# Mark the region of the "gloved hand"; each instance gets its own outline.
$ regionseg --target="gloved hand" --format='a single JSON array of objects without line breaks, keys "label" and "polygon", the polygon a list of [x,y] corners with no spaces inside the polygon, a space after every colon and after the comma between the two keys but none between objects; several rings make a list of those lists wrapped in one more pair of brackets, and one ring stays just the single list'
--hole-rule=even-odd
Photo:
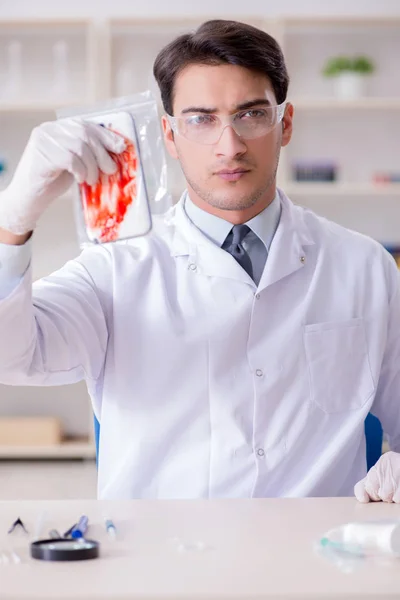
[{"label": "gloved hand", "polygon": [[357,499],[361,502],[366,503],[370,501],[379,501],[400,503],[400,453],[390,451],[382,455],[375,465],[369,471],[366,477],[360,481],[355,485],[354,492]]},{"label": "gloved hand", "polygon": [[125,144],[122,137],[96,124],[70,118],[57,121],[44,123],[33,130],[10,185],[0,195],[0,227],[17,235],[23,235],[33,230],[38,219],[52,201],[67,190],[75,178],[78,183],[86,182],[93,185],[99,177],[99,169],[107,174],[112,174],[118,169],[107,150],[118,154],[124,150]]}]

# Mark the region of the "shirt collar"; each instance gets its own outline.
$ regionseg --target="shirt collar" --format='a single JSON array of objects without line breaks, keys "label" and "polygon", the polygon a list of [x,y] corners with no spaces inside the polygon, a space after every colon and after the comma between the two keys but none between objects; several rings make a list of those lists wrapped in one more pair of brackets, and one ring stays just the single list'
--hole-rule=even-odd
[{"label": "shirt collar", "polygon": [[260,213],[251,219],[246,223],[254,233],[263,242],[268,252],[280,220],[281,212],[281,204],[278,191],[276,193],[274,200]]},{"label": "shirt collar", "polygon": [[206,237],[219,246],[223,244],[232,227],[232,224],[225,220],[215,215],[209,213],[205,211],[192,202],[187,192],[184,198],[184,209],[189,219]]},{"label": "shirt collar", "polygon": [[[231,223],[223,219],[205,211],[192,202],[187,192],[184,197],[184,209],[187,216],[190,220],[205,236],[216,244],[221,247],[230,231],[232,227]],[[281,204],[278,191],[277,190],[274,200],[260,213],[251,219],[246,223],[254,233],[258,236],[265,246],[268,251],[280,220],[281,210]]]}]

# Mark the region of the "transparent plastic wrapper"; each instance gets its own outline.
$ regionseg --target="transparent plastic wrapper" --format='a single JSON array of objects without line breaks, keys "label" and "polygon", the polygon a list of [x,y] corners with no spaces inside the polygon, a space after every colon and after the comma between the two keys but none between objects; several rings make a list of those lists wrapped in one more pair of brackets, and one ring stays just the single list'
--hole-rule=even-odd
[{"label": "transparent plastic wrapper", "polygon": [[125,150],[120,154],[109,153],[118,168],[115,174],[108,175],[100,171],[100,176],[95,185],[77,184],[74,203],[79,243],[83,247],[87,245],[119,241],[145,235],[152,229],[152,215],[164,213],[172,204],[172,199],[167,189],[167,166],[156,100],[149,90],[132,96],[113,99],[107,102],[88,108],[63,109],[57,112],[57,118],[76,118],[96,123],[113,131],[123,137],[126,145]]}]

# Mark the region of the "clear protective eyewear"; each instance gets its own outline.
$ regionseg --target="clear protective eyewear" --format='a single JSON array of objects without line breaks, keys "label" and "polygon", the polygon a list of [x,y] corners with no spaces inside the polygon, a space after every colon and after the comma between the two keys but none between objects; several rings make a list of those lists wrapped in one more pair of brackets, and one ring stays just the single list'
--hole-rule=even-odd
[{"label": "clear protective eyewear", "polygon": [[237,135],[244,139],[253,139],[264,136],[274,129],[282,120],[285,112],[286,102],[275,106],[268,106],[260,108],[252,108],[239,111],[233,114],[221,117],[215,114],[200,113],[196,113],[181,117],[167,116],[173,132],[189,140],[199,144],[212,145],[217,143],[226,127],[231,127],[235,131]]}]

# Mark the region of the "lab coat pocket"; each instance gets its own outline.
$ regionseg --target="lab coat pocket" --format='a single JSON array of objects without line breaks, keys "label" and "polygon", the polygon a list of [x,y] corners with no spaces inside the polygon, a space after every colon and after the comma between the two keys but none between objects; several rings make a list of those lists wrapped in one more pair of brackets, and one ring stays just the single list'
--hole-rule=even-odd
[{"label": "lab coat pocket", "polygon": [[304,340],[310,379],[311,395],[312,402],[318,406],[326,413],[338,413],[361,408],[371,396],[375,388],[370,367],[363,318],[357,318],[346,321],[305,325]]}]

